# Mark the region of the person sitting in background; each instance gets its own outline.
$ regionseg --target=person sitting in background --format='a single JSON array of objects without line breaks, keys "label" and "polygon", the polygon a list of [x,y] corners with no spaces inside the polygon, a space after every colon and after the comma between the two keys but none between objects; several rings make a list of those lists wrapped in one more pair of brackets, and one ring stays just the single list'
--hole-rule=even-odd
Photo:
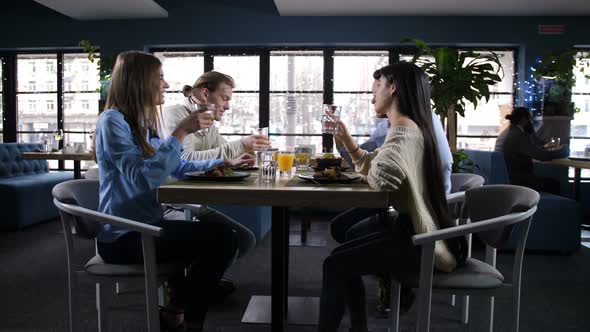
[{"label": "person sitting in background", "polygon": [[[234,231],[228,225],[210,220],[195,222],[181,220],[165,220],[161,206],[157,203],[156,190],[170,176],[183,177],[186,172],[210,170],[215,167],[229,167],[254,161],[245,155],[232,160],[215,159],[198,161],[186,161],[181,159],[181,142],[188,135],[204,127],[203,123],[212,124],[202,114],[192,113],[182,119],[167,139],[161,141],[156,134],[158,125],[158,106],[163,104],[165,90],[168,86],[163,75],[161,62],[151,54],[134,51],[118,54],[113,71],[105,108],[99,116],[95,137],[96,160],[99,168],[99,211],[104,213],[154,225],[163,228],[163,235],[155,239],[156,258],[158,262],[182,262],[187,270],[172,276],[168,279],[169,302],[160,312],[163,329],[170,331],[186,327],[187,331],[201,331],[212,295],[227,267],[231,265],[237,253],[238,245]],[[97,237],[97,250],[105,262],[112,264],[143,264],[141,234],[107,224]]]},{"label": "person sitting in background", "polygon": [[[214,104],[213,117],[214,121],[220,121],[225,112],[230,109],[230,103],[235,85],[234,80],[228,75],[215,71],[205,73],[199,77],[193,86],[186,86],[182,89],[185,96],[183,103],[166,107],[162,113],[164,131],[164,136],[172,130],[190,113],[197,111],[198,105]],[[233,159],[244,153],[252,153],[255,149],[270,147],[268,137],[258,134],[254,134],[229,142],[222,137],[217,127],[213,126],[206,132],[200,131],[190,134],[184,139],[183,146],[182,158],[188,160],[199,160],[215,158]]]},{"label": "person sitting in background", "polygon": [[[420,256],[418,248],[412,243],[411,238],[414,234],[423,234],[450,227],[440,160],[433,127],[430,103],[430,88],[428,76],[416,65],[404,61],[378,69],[374,74],[373,95],[372,101],[376,114],[386,114],[391,124],[383,146],[372,152],[362,150],[341,120],[337,120],[338,130],[335,136],[344,146],[351,156],[357,171],[373,190],[388,191],[394,198],[393,207],[399,214],[396,220],[387,212],[378,215],[384,226],[382,230],[354,240],[348,241],[334,249],[324,261],[318,332],[334,332],[338,330],[344,311],[348,306],[352,332],[367,332],[367,323],[363,275],[390,273],[396,278],[418,273]],[[466,257],[467,243],[464,236],[435,243],[434,264],[436,269],[443,272],[449,272],[464,264]]]},{"label": "person sitting in background", "polygon": [[560,185],[557,180],[550,178],[539,177],[533,174],[533,159],[544,161],[567,157],[569,153],[568,147],[565,145],[557,146],[551,143],[544,142],[538,138],[533,129],[532,116],[531,112],[525,107],[516,107],[511,113],[504,118],[510,120],[510,125],[497,138],[494,151],[502,152],[505,160],[509,178],[510,184],[525,186],[538,191],[542,191],[556,194],[560,194]]}]

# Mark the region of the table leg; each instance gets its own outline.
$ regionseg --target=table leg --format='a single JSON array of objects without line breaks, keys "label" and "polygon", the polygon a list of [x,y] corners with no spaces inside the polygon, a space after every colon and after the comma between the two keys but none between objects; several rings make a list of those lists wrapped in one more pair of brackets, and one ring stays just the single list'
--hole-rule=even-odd
[{"label": "table leg", "polygon": [[581,168],[574,168],[574,182],[573,186],[574,195],[574,199],[579,202],[580,201],[580,197],[581,177]]},{"label": "table leg", "polygon": [[271,248],[272,251],[271,256],[271,331],[276,332],[283,331],[286,324],[287,300],[287,295],[288,273],[285,273],[288,268],[286,256],[288,255],[288,232],[289,228],[287,224],[287,208],[283,207],[272,207]]},{"label": "table leg", "polygon": [[73,161],[74,165],[74,179],[81,179],[81,162],[82,161],[76,160]]}]

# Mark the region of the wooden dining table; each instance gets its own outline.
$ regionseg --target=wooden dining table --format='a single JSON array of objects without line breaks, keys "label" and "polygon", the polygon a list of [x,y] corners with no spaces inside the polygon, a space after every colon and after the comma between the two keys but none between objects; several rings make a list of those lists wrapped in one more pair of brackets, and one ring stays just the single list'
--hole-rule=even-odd
[{"label": "wooden dining table", "polygon": [[94,159],[94,155],[88,152],[78,153],[63,153],[64,152],[60,151],[55,152],[25,152],[21,153],[21,159],[38,160],[72,160],[74,164],[74,179],[81,179],[81,161],[85,160],[89,161]]},{"label": "wooden dining table", "polygon": [[[257,171],[252,171],[250,176],[238,182],[217,182],[193,181],[185,180],[163,185],[157,189],[158,203],[175,204],[197,204],[213,205],[270,206],[272,210],[271,237],[271,279],[270,316],[271,332],[283,331],[288,323],[288,317],[292,312],[289,308],[289,303],[293,304],[294,297],[288,298],[289,244],[289,208],[293,207],[302,208],[386,208],[390,206],[392,198],[390,193],[372,190],[367,184],[358,181],[348,184],[319,184],[304,181],[296,176],[289,178],[280,178],[271,183],[259,183]],[[306,305],[305,299],[301,305]],[[316,268],[321,269],[321,265]]]},{"label": "wooden dining table", "polygon": [[574,174],[573,191],[575,200],[579,202],[580,200],[581,178],[581,169],[590,169],[590,159],[586,160],[578,159],[562,158],[560,159],[555,159],[545,162],[545,163],[562,166],[574,168]]}]

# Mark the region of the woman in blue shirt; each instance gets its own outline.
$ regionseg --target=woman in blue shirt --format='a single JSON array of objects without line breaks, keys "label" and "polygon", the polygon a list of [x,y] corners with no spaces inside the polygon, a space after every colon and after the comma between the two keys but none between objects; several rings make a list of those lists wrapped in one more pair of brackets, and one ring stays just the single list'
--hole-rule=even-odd
[{"label": "woman in blue shirt", "polygon": [[[164,79],[160,61],[152,55],[141,52],[130,51],[119,54],[112,75],[105,111],[100,114],[96,130],[96,156],[100,171],[100,198],[99,211],[105,213],[155,225],[164,228],[164,235],[156,240],[156,253],[158,262],[179,261],[186,265],[188,273],[171,277],[168,281],[171,302],[163,311],[176,314],[163,314],[161,318],[167,329],[182,327],[182,312],[187,331],[201,331],[211,292],[235,257],[238,246],[234,232],[228,225],[203,221],[199,222],[163,220],[163,211],[156,198],[156,189],[170,176],[183,177],[186,172],[207,170],[219,166],[230,166],[253,163],[252,157],[243,155],[232,161],[217,160],[187,161],[181,160],[181,143],[186,135],[213,125],[210,114],[193,112],[184,119],[166,140],[160,141],[157,136],[158,108],[164,101],[164,94],[168,84]],[[97,245],[100,256],[108,263],[119,264],[137,264],[143,261],[140,234],[107,224],[98,237]]]}]

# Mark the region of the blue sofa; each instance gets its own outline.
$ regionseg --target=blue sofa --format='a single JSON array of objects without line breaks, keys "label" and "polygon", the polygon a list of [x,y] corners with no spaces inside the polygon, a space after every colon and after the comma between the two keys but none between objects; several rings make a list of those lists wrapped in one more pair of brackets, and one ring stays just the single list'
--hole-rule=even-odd
[{"label": "blue sofa", "polygon": [[51,191],[54,185],[64,181],[73,179],[73,172],[49,172],[47,160],[24,160],[20,158],[21,152],[38,151],[42,148],[42,144],[20,143],[1,143],[0,148],[0,203],[3,216],[0,222],[0,230],[13,230],[58,217],[58,209],[54,206]]},{"label": "blue sofa", "polygon": [[[573,199],[563,196],[554,195],[549,193],[541,192],[541,198],[530,228],[526,245],[526,250],[551,251],[557,251],[563,253],[569,253],[578,249],[580,245],[580,234],[581,209],[579,204]],[[485,178],[485,184],[508,184],[509,181],[503,153],[486,151],[466,150],[470,158],[479,168],[474,171]],[[551,176],[560,180],[561,194],[569,195],[570,189],[567,172],[567,168],[544,164],[535,163],[535,174],[542,176]],[[516,240],[512,239],[506,248],[514,249]]]}]

